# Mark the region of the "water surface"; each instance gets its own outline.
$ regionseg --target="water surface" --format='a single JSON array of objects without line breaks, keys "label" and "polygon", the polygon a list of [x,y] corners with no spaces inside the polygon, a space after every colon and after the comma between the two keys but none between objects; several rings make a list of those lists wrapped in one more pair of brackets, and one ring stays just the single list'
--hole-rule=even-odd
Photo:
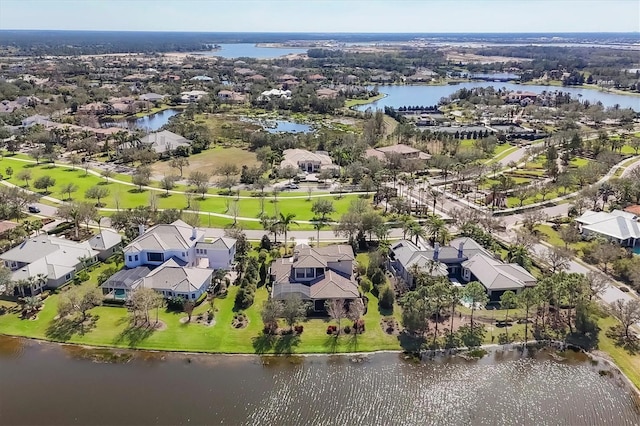
[{"label": "water surface", "polygon": [[561,87],[538,85],[523,85],[511,83],[493,82],[466,82],[461,84],[432,86],[420,85],[391,85],[379,86],[379,91],[387,96],[373,103],[358,106],[357,110],[364,111],[369,108],[376,109],[383,109],[387,106],[397,108],[404,106],[429,106],[436,105],[442,97],[446,97],[463,88],[469,89],[479,87],[486,87],[493,86],[496,90],[501,88],[517,91],[528,91],[538,94],[544,91],[551,92],[556,91],[569,92],[573,98],[583,101],[587,100],[592,103],[600,102],[606,107],[612,107],[617,104],[622,108],[630,108],[640,112],[640,96],[615,94],[591,89],[571,87]]},{"label": "water surface", "polygon": [[194,55],[215,56],[226,58],[238,58],[245,57],[259,59],[272,59],[291,54],[306,53],[307,49],[303,48],[282,48],[260,47],[251,43],[234,43],[230,44],[219,44],[220,48],[214,51],[202,52],[193,52]]},{"label": "water surface", "polygon": [[618,376],[604,377],[597,372],[602,366],[595,366],[580,358],[558,363],[546,354],[523,358],[516,352],[494,353],[478,362],[454,358],[420,363],[407,360],[400,354],[375,354],[358,363],[348,356],[323,356],[286,358],[200,355],[177,355],[136,351],[128,363],[101,363],[90,360],[96,353],[76,347],[39,343],[14,338],[0,337],[0,424],[73,424],[84,425],[113,424],[159,424],[334,425],[492,425],[496,424],[541,425],[632,425],[640,423],[640,412]]}]

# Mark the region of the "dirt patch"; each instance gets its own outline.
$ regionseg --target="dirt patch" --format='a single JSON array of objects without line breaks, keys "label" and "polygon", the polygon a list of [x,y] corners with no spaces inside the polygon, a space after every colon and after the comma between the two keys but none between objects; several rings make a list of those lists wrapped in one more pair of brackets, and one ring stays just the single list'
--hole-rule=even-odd
[{"label": "dirt patch", "polygon": [[397,320],[395,318],[391,317],[381,318],[380,324],[384,332],[390,335],[394,335],[396,336],[400,334],[400,327]]},{"label": "dirt patch", "polygon": [[215,319],[212,315],[210,318],[207,314],[201,314],[191,318],[190,322],[188,317],[179,318],[180,323],[185,324],[190,323],[197,324],[208,327],[214,326],[216,323]]},{"label": "dirt patch", "polygon": [[[205,172],[210,174],[212,170],[218,170],[222,164],[235,164],[239,171],[244,164],[250,167],[259,165],[255,154],[247,150],[236,147],[223,148],[221,147],[215,147],[198,154],[192,155],[188,158],[189,166],[185,167],[183,171],[184,178],[188,177],[191,172],[198,171]],[[153,175],[158,176],[179,175],[179,170],[171,167],[169,161],[159,161],[152,165]]]}]

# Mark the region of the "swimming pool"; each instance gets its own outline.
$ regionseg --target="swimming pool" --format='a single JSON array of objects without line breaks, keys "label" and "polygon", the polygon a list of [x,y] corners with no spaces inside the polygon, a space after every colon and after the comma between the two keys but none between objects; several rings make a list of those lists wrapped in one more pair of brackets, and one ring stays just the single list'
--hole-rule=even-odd
[{"label": "swimming pool", "polygon": [[635,255],[640,255],[640,245],[637,245],[633,248],[632,249],[633,253],[637,254]]}]

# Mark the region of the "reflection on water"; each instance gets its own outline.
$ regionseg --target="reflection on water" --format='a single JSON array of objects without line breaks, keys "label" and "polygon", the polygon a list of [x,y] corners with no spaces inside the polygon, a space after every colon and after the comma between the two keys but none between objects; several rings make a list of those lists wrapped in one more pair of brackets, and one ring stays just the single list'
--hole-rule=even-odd
[{"label": "reflection on water", "polygon": [[[514,352],[495,352],[477,362],[447,357],[421,363],[407,360],[400,354],[367,355],[361,363],[348,356],[272,357],[225,356],[115,351],[111,353],[134,355],[127,363],[103,363],[110,350],[98,350],[99,359],[88,355],[89,349],[62,349],[55,345],[23,341],[24,348],[18,357],[2,358],[0,364],[2,383],[0,403],[0,424],[208,424],[219,423],[242,424],[322,424],[366,425],[375,424],[472,424],[476,425],[515,424],[540,425],[563,424],[632,425],[640,423],[640,414],[630,394],[616,374],[603,377],[598,373],[603,368],[572,355],[560,363],[544,352],[530,357]],[[0,337],[0,348],[13,344]],[[32,409],[31,401],[38,401],[37,410]]]}]

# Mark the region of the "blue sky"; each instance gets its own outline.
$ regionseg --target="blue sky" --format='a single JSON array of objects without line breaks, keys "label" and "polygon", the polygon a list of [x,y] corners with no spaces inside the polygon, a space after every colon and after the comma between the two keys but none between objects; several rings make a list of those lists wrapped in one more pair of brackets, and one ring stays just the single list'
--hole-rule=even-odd
[{"label": "blue sky", "polygon": [[577,32],[640,32],[640,0],[383,0],[122,0],[0,0],[0,29],[126,30],[155,31],[268,32]]}]

